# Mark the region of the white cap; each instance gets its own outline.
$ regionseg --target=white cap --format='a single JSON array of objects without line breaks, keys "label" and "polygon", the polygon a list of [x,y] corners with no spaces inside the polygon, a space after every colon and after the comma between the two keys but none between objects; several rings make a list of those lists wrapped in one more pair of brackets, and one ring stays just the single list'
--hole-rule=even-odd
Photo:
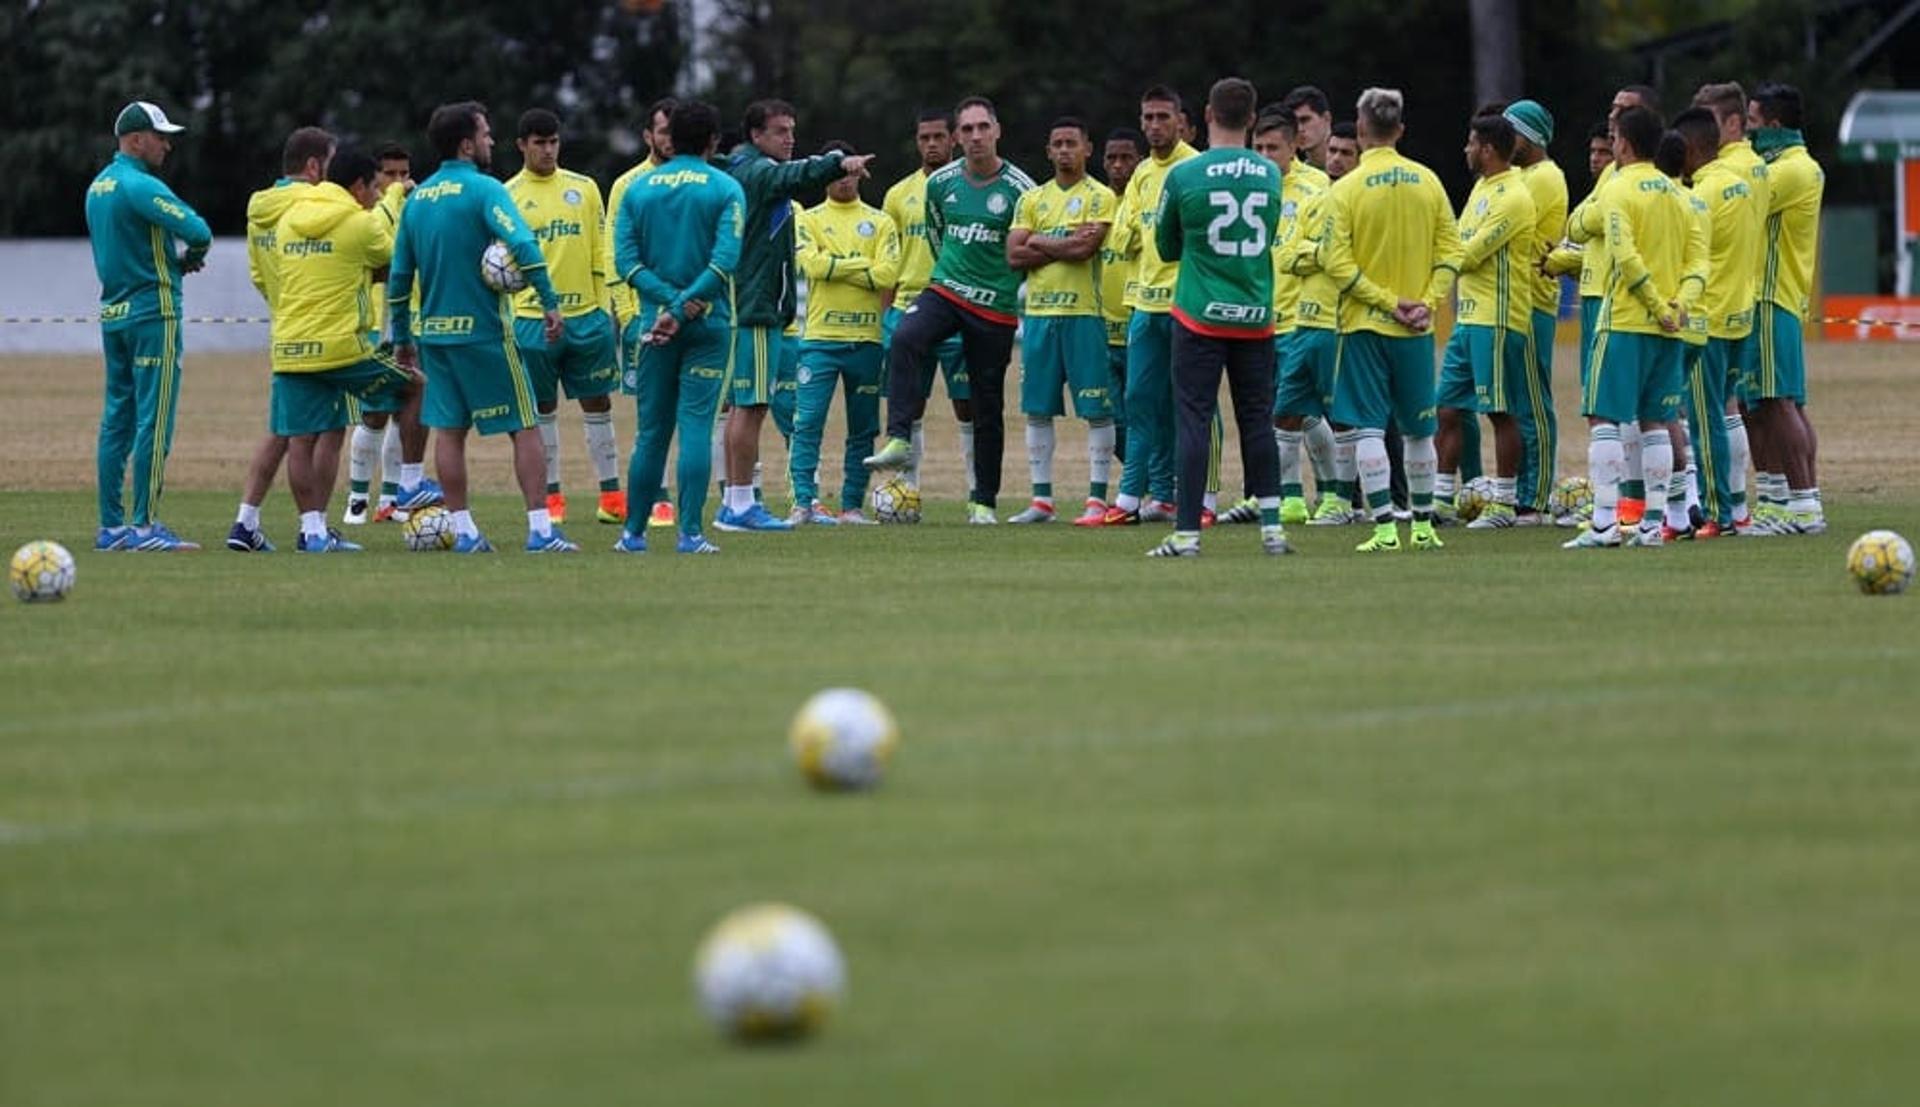
[{"label": "white cap", "polygon": [[159,106],[147,101],[136,101],[127,105],[117,116],[114,130],[117,137],[148,130],[165,134],[181,133],[185,128],[170,121],[165,113]]}]

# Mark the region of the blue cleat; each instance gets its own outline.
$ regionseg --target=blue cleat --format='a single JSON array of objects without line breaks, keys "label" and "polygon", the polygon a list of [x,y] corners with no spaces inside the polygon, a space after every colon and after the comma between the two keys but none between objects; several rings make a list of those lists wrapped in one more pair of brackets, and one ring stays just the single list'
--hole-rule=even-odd
[{"label": "blue cleat", "polygon": [[416,486],[399,488],[394,508],[399,511],[411,511],[444,503],[444,495],[440,486],[433,479],[423,478]]},{"label": "blue cleat", "polygon": [[364,547],[348,541],[331,532],[320,539],[310,540],[303,533],[296,542],[296,552],[311,554],[360,552]]},{"label": "blue cleat", "polygon": [[127,543],[121,548],[143,552],[197,551],[201,548],[198,544],[177,536],[163,524],[155,522],[144,528],[133,528]]},{"label": "blue cleat", "polygon": [[471,554],[494,553],[494,549],[484,536],[477,533],[472,535],[457,537],[451,551],[457,554]]},{"label": "blue cleat", "polygon": [[615,552],[630,554],[643,554],[647,552],[648,548],[644,534],[631,532],[623,530],[622,535],[613,548]]},{"label": "blue cleat", "polygon": [[716,554],[720,553],[720,548],[710,543],[701,535],[697,534],[689,535],[684,534],[678,537],[676,548],[677,552],[683,554]]},{"label": "blue cleat", "polygon": [[556,525],[545,535],[536,535],[530,534],[524,550],[529,553],[565,553],[578,552],[580,547],[566,538],[560,527]]},{"label": "blue cleat", "polygon": [[226,548],[238,552],[259,552],[268,553],[275,552],[276,546],[258,529],[249,527],[237,521],[233,526],[226,540]]},{"label": "blue cleat", "polygon": [[102,527],[98,531],[93,549],[97,552],[112,552],[129,548],[134,537],[134,528],[126,526]]},{"label": "blue cleat", "polygon": [[723,507],[715,518],[715,526],[722,531],[733,532],[777,532],[792,531],[793,524],[777,518],[767,511],[763,504],[757,502],[744,512],[734,512]]}]

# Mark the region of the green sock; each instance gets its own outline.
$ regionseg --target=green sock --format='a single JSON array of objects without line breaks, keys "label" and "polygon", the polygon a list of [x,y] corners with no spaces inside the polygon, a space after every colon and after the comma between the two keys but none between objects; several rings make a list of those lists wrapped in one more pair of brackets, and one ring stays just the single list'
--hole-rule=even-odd
[{"label": "green sock", "polygon": [[546,490],[549,495],[557,494],[561,492],[561,485],[556,482],[548,482]]},{"label": "green sock", "polygon": [[397,482],[393,481],[383,481],[381,487],[380,495],[384,498],[397,498],[398,488]]},{"label": "green sock", "polygon": [[1053,497],[1053,489],[1051,483],[1036,483],[1033,487],[1033,497],[1036,499],[1042,499],[1051,501]]},{"label": "green sock", "polygon": [[1297,499],[1304,498],[1304,486],[1300,483],[1282,483],[1281,488],[1282,499]]},{"label": "green sock", "polygon": [[1092,482],[1090,486],[1090,497],[1103,502],[1107,502],[1109,487],[1108,482]]},{"label": "green sock", "polygon": [[600,481],[599,485],[601,492],[614,492],[619,490],[620,486],[620,482],[618,478],[613,478],[606,480]]},{"label": "green sock", "polygon": [[359,480],[355,481],[350,481],[350,492],[354,497],[365,498],[368,494],[370,485],[370,481]]}]

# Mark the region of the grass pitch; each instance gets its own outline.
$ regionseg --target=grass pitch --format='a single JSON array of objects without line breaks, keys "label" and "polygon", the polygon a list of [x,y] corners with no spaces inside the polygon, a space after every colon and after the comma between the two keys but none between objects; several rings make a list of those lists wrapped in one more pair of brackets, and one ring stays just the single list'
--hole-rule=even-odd
[{"label": "grass pitch", "polygon": [[[1847,540],[1873,525],[1920,533],[1909,473],[1829,479],[1833,536],[1577,555],[1552,548],[1563,532],[1447,533],[1447,550],[1364,560],[1347,552],[1362,530],[1298,530],[1296,558],[1263,558],[1252,527],[1211,531],[1199,562],[1148,562],[1153,532],[964,528],[950,499],[923,526],[720,537],[721,558],[616,557],[611,528],[573,525],[588,551],[574,558],[408,554],[385,526],[360,557],[87,554],[68,603],[0,608],[0,1103],[51,1105],[644,1104],[1777,1104],[1902,1102],[1920,1075],[1920,914],[1919,600],[1857,596],[1841,570]],[[693,944],[723,911],[765,898],[817,912],[848,954],[852,1000],[805,1048],[741,1052],[716,1040],[695,1011],[689,981]],[[784,756],[784,725],[807,694],[843,682],[878,691],[900,716],[904,743],[887,786],[868,797],[810,794]],[[55,536],[79,551],[92,528],[83,462],[0,493],[0,543]],[[168,520],[203,541],[225,534],[233,491],[199,478],[169,497]],[[497,543],[520,536],[515,504],[489,497],[477,509]],[[1829,456],[1869,453],[1856,423],[1822,423]],[[292,540],[282,496],[269,532]]]}]

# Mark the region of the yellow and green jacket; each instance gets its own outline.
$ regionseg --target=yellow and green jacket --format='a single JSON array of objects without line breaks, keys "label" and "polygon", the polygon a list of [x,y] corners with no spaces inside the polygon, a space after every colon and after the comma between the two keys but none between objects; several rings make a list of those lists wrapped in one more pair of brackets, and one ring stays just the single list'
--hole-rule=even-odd
[{"label": "yellow and green jacket", "polygon": [[355,364],[372,354],[373,313],[370,271],[388,265],[394,250],[394,239],[383,216],[362,206],[338,184],[327,182],[309,188],[290,206],[276,228],[279,292],[271,329],[271,366],[275,373],[317,372]]},{"label": "yellow and green jacket", "polygon": [[830,199],[802,213],[796,224],[797,262],[807,282],[806,340],[818,342],[881,342],[882,295],[895,286],[901,267],[902,237],[894,221],[882,211],[857,200],[844,204]]},{"label": "yellow and green jacket", "polygon": [[1529,333],[1533,308],[1532,259],[1534,254],[1535,210],[1521,170],[1510,168],[1491,177],[1482,177],[1473,188],[1458,220],[1461,249],[1457,295],[1457,322]]},{"label": "yellow and green jacket", "polygon": [[1450,203],[1434,172],[1387,146],[1364,150],[1356,167],[1334,184],[1329,193],[1332,220],[1318,249],[1320,265],[1341,292],[1340,332],[1370,331],[1392,337],[1414,337],[1424,333],[1407,328],[1392,317],[1399,299],[1420,301],[1432,312],[1447,298],[1458,272],[1461,249]]}]

